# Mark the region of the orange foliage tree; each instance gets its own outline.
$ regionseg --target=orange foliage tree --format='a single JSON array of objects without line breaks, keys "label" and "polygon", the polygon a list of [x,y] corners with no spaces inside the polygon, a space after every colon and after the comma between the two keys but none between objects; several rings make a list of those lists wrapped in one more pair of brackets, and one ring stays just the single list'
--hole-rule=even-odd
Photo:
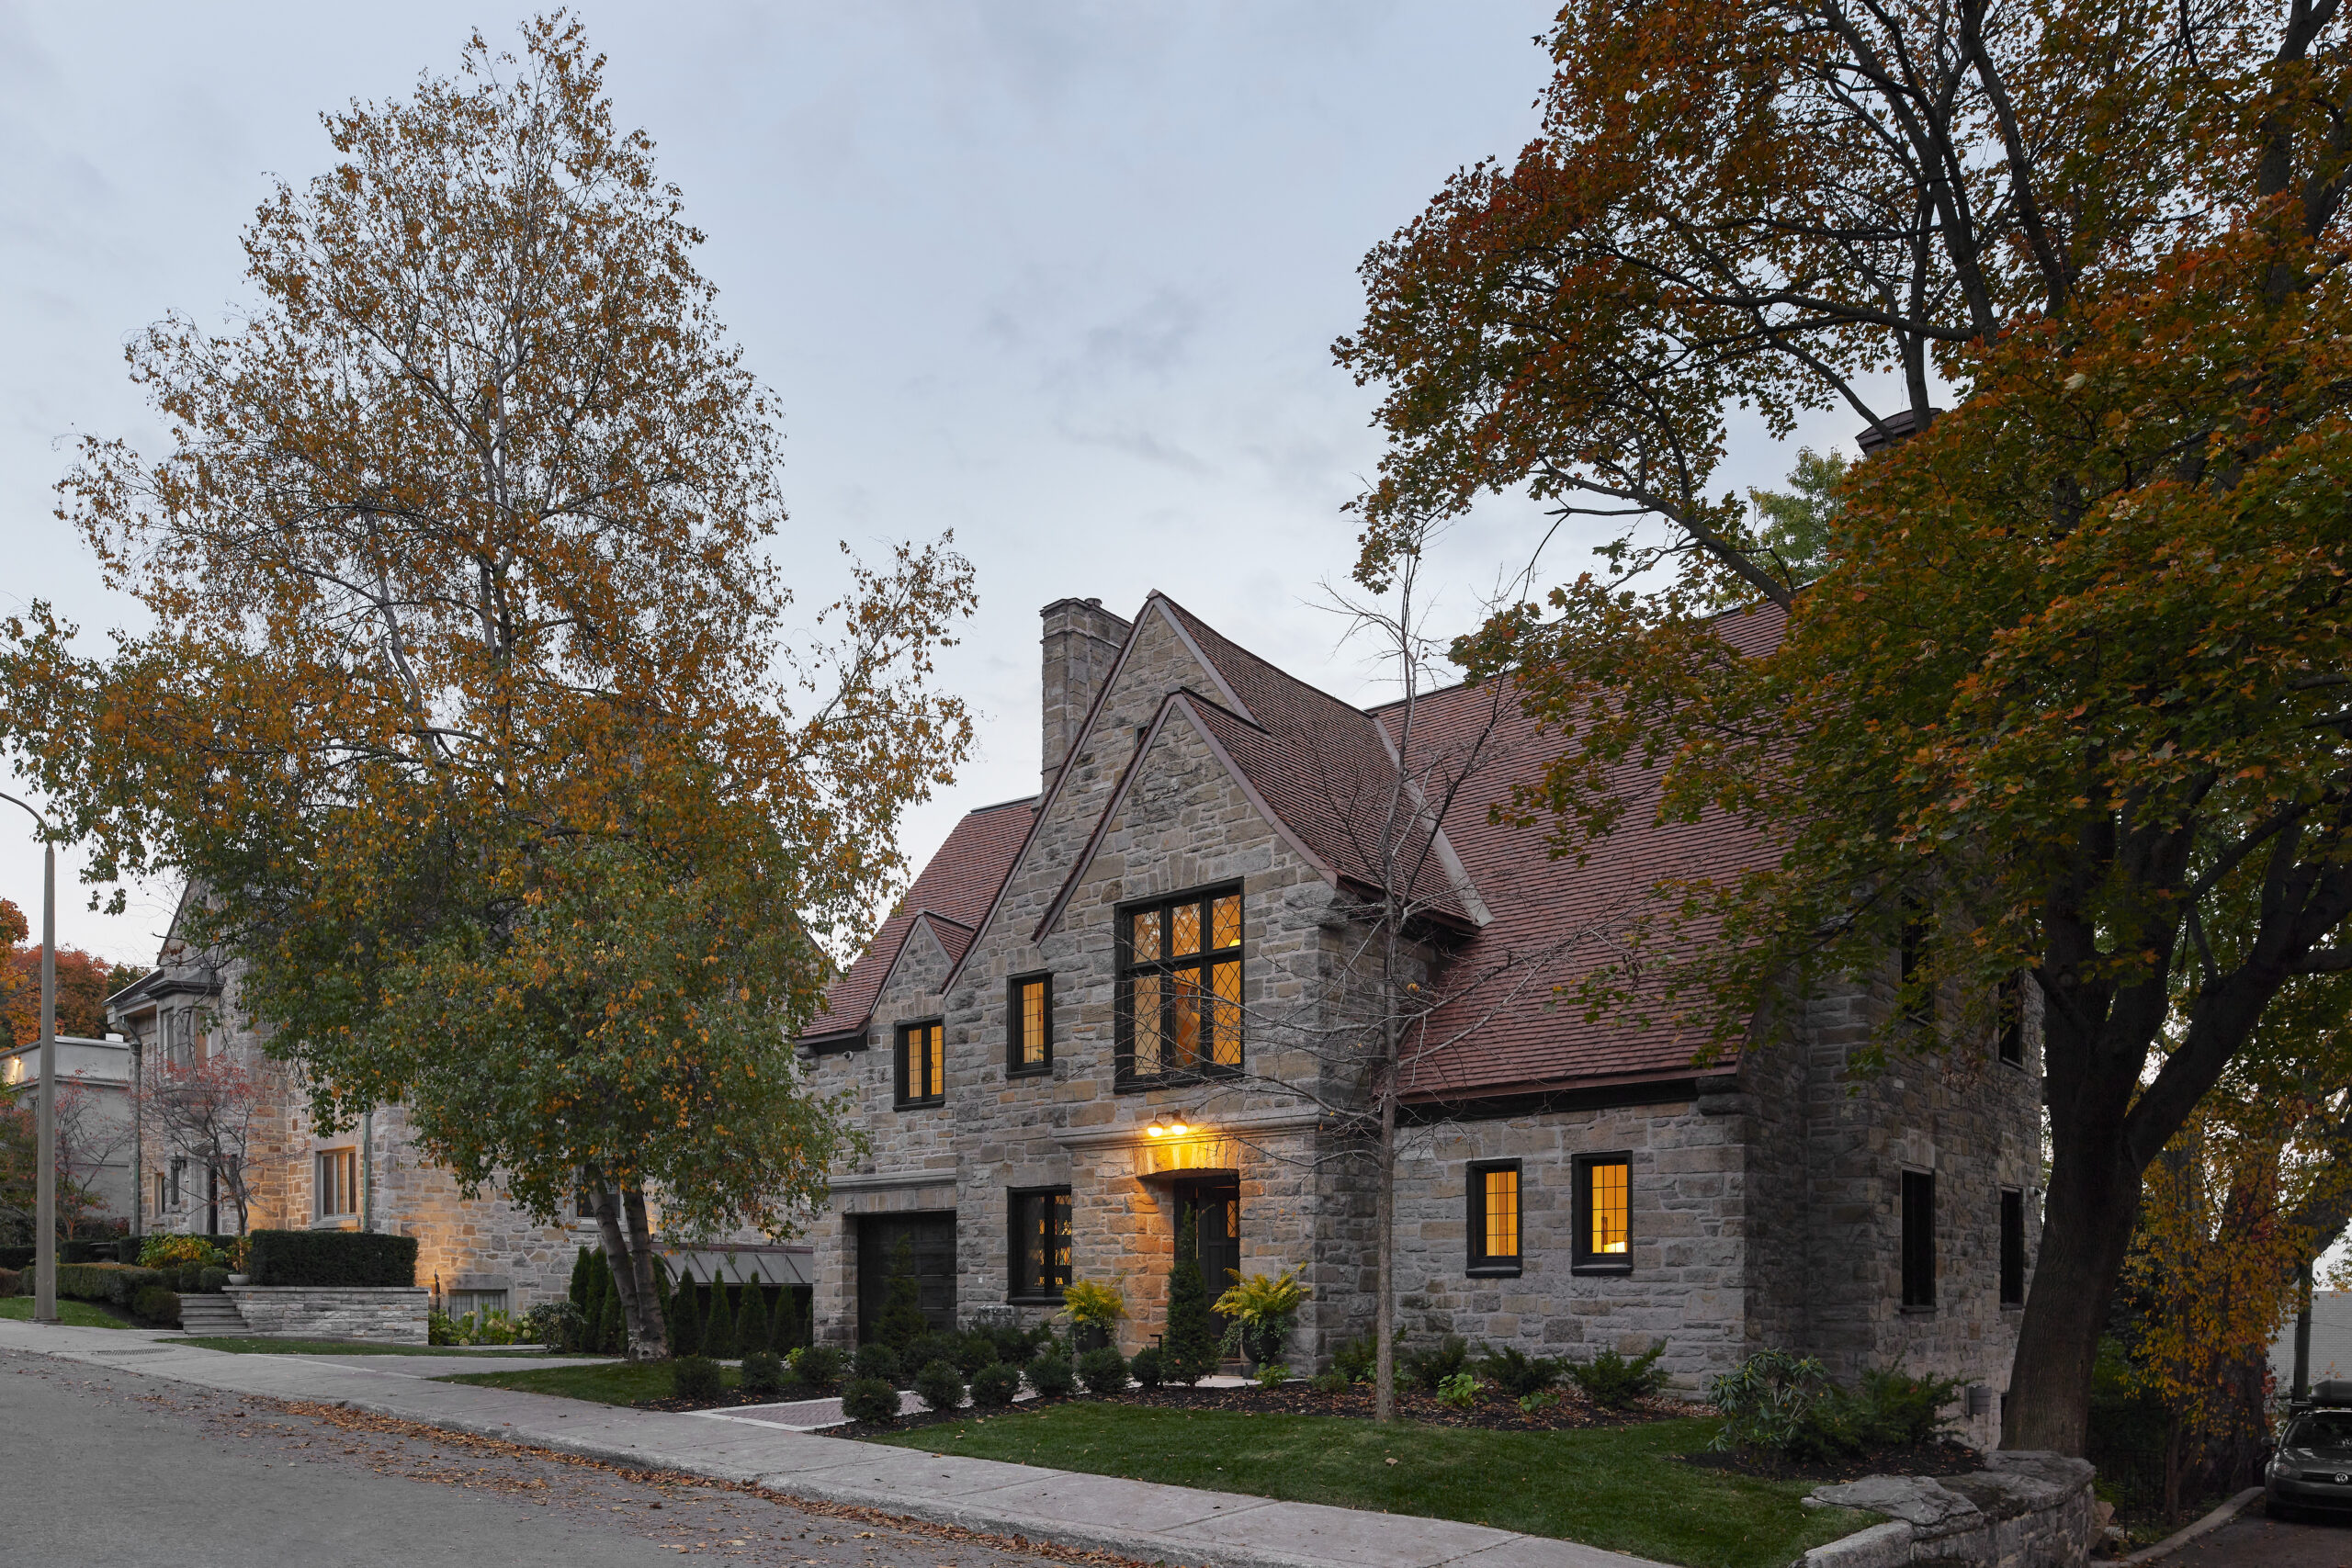
[{"label": "orange foliage tree", "polygon": [[166,319],[129,349],[170,434],[159,457],[93,437],[61,488],[62,508],[155,627],[92,660],[43,606],[10,628],[0,728],[93,857],[94,879],[173,869],[197,883],[187,935],[241,962],[240,998],[279,1057],[299,1063],[324,1125],[400,1100],[426,1155],[551,1218],[589,1185],[637,1354],[659,1354],[650,1215],[675,1234],[788,1226],[817,1195],[845,1134],[831,1106],[808,1097],[786,1042],[902,872],[896,823],[967,750],[971,728],[960,703],[931,688],[932,657],[972,605],[971,569],[943,542],[851,570],[849,590],[805,632],[788,623],[775,404],[719,324],[678,191],[657,176],[648,137],[617,130],[582,31],[559,16],[526,24],[518,58],[472,39],[457,78],[425,76],[409,98],[326,116],[334,167],[265,201],[243,236],[254,301],[226,333]]},{"label": "orange foliage tree", "polygon": [[[1879,1043],[1886,1052],[1984,1038],[1993,998],[2016,976],[2039,990],[2052,1156],[2042,1239],[2004,1404],[2006,1444],[2080,1452],[2097,1349],[2151,1162],[2177,1135],[2290,984],[2335,987],[2352,967],[2352,623],[2345,614],[2352,565],[2352,290],[2346,287],[2352,40],[2338,4],[2097,0],[2061,8],[1994,1],[1571,0],[1556,21],[1543,131],[1512,163],[1468,168],[1365,264],[1367,318],[1339,355],[1383,393],[1387,453],[1364,495],[1361,577],[1373,583],[1483,492],[1522,489],[1608,538],[1597,569],[1496,618],[1459,650],[1474,669],[1517,673],[1560,748],[1547,780],[1505,807],[1555,822],[1562,854],[1610,831],[1625,807],[1609,782],[1628,760],[1663,770],[1665,813],[1729,812],[1778,846],[1772,863],[1741,877],[1665,885],[1633,964],[1596,976],[1586,1003],[1607,1008],[1695,920],[1730,939],[1695,948],[1668,991],[1731,1042],[1819,976],[1883,973],[1905,929],[1924,926],[1925,948]],[[1719,478],[1733,409],[1785,436],[1807,410],[1849,410],[1887,443],[1838,483],[1823,559],[1792,562]],[[1714,616],[1728,596],[1787,620],[1773,652],[1742,658]],[[1945,998],[1940,1036],[1905,1021]]]},{"label": "orange foliage tree", "polygon": [[[102,1038],[106,1032],[105,998],[145,974],[143,966],[112,964],[75,948],[60,947],[56,966],[56,1026],[60,1033]],[[0,958],[0,1023],[10,1043],[23,1044],[39,1039],[41,949],[38,944],[24,946],[29,925],[20,908],[9,899],[0,898],[0,938],[7,946]]]}]

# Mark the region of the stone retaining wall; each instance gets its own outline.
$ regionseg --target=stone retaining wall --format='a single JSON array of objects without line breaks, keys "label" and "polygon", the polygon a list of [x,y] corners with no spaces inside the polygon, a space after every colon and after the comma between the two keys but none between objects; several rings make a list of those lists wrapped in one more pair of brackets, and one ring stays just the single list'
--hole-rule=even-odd
[{"label": "stone retaining wall", "polygon": [[428,1343],[429,1292],[420,1287],[275,1287],[227,1286],[222,1292],[233,1302],[251,1333],[256,1336],[355,1339],[420,1345]]},{"label": "stone retaining wall", "polygon": [[2086,1562],[2097,1532],[2090,1463],[2045,1451],[1991,1452],[1982,1472],[1932,1478],[1878,1476],[1815,1490],[1807,1506],[1841,1506],[1888,1515],[1889,1520],[1811,1551],[1802,1559],[1802,1568],[1901,1568],[1911,1563],[1968,1564],[1972,1568],[2078,1568]]}]

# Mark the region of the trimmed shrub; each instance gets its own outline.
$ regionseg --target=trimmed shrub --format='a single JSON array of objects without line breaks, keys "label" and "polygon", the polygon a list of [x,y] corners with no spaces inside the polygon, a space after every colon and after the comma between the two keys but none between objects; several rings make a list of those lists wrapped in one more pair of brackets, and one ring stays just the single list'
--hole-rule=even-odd
[{"label": "trimmed shrub", "polygon": [[1097,1395],[1107,1396],[1125,1393],[1132,1384],[1128,1360],[1114,1347],[1106,1346],[1086,1352],[1080,1358],[1077,1368],[1078,1377],[1087,1391]]},{"label": "trimmed shrub", "polygon": [[901,1367],[907,1369],[919,1369],[935,1359],[956,1364],[961,1347],[960,1336],[927,1333],[912,1340],[900,1353]]},{"label": "trimmed shrub", "polygon": [[522,1337],[553,1350],[561,1350],[576,1345],[580,1337],[580,1309],[568,1298],[537,1303],[523,1314],[517,1323]]},{"label": "trimmed shrub", "polygon": [[253,1232],[247,1270],[255,1286],[413,1287],[418,1243],[414,1237],[367,1232],[261,1230]]},{"label": "trimmed shrub", "polygon": [[158,1285],[147,1285],[139,1289],[131,1300],[130,1310],[139,1318],[155,1324],[175,1326],[180,1323],[181,1303],[177,1294]]},{"label": "trimmed shrub", "polygon": [[730,1300],[731,1292],[724,1280],[714,1280],[710,1289],[710,1306],[708,1315],[702,1326],[700,1351],[703,1355],[715,1359],[731,1358],[735,1353],[734,1315]]},{"label": "trimmed shrub", "polygon": [[1011,1405],[1017,1396],[1021,1382],[1019,1370],[1000,1361],[984,1367],[972,1377],[970,1387],[971,1397],[975,1404],[984,1408],[1000,1409]]},{"label": "trimmed shrub", "polygon": [[229,1270],[224,1268],[208,1267],[199,1269],[197,1289],[204,1293],[222,1293],[229,1279]]},{"label": "trimmed shrub", "polygon": [[956,1342],[956,1353],[949,1359],[967,1379],[975,1376],[984,1368],[997,1362],[1000,1359],[993,1340],[985,1334],[974,1332],[960,1336]]},{"label": "trimmed shrub", "polygon": [[222,1250],[203,1235],[170,1233],[155,1233],[140,1239],[134,1258],[125,1258],[144,1267],[157,1269],[176,1268],[187,1265],[223,1265],[228,1261]]},{"label": "trimmed shrub", "polygon": [[1171,1270],[1166,1329],[1163,1336],[1162,1364],[1167,1380],[1193,1385],[1216,1371],[1220,1357],[1219,1337],[1211,1310],[1208,1292],[1198,1263],[1196,1217],[1187,1213],[1179,1226],[1175,1263]]},{"label": "trimmed shrub", "polygon": [[683,1277],[672,1299],[672,1315],[666,1323],[673,1357],[699,1354],[703,1347],[700,1288],[688,1273]]},{"label": "trimmed shrub", "polygon": [[1425,1391],[1435,1392],[1449,1379],[1465,1371],[1468,1354],[1467,1341],[1460,1336],[1446,1336],[1434,1347],[1409,1353],[1402,1359],[1405,1380]]},{"label": "trimmed shrub", "polygon": [[888,1426],[895,1423],[899,1411],[899,1394],[889,1382],[879,1378],[859,1377],[850,1381],[842,1393],[842,1411],[847,1419],[875,1426]]},{"label": "trimmed shrub", "polygon": [[932,1410],[941,1412],[952,1411],[961,1406],[966,1397],[966,1387],[958,1369],[945,1359],[934,1359],[921,1366],[914,1377],[914,1390]]},{"label": "trimmed shrub", "polygon": [[57,1292],[62,1297],[130,1306],[138,1292],[149,1288],[169,1289],[174,1281],[164,1271],[114,1263],[59,1263],[57,1269]]},{"label": "trimmed shrub", "polygon": [[834,1347],[811,1345],[796,1349],[790,1358],[792,1366],[802,1381],[818,1392],[830,1392],[841,1380],[844,1359],[841,1351]]},{"label": "trimmed shrub", "polygon": [[1129,1364],[1129,1371],[1139,1385],[1148,1390],[1157,1389],[1162,1384],[1164,1374],[1161,1352],[1156,1348],[1148,1348],[1138,1352]]},{"label": "trimmed shrub", "polygon": [[1865,1446],[1874,1448],[1915,1447],[1934,1440],[1947,1426],[1940,1412],[1959,1399],[1962,1386],[1957,1381],[1916,1377],[1905,1373],[1898,1367],[1864,1370],[1855,1400],[1855,1432]]},{"label": "trimmed shrub", "polygon": [[743,1357],[741,1383],[745,1392],[759,1394],[773,1394],[780,1391],[785,1380],[785,1368],[781,1358],[771,1350],[755,1350]]},{"label": "trimmed shrub", "polygon": [[1622,1410],[1661,1391],[1668,1376],[1657,1365],[1666,1346],[1660,1344],[1630,1361],[1611,1348],[1602,1350],[1588,1362],[1569,1364],[1566,1371],[1587,1398],[1606,1409]]},{"label": "trimmed shrub", "polygon": [[884,1381],[896,1387],[903,1373],[899,1357],[888,1345],[878,1342],[871,1342],[859,1348],[854,1358],[854,1371],[856,1378]]},{"label": "trimmed shrub", "polygon": [[1516,1348],[1489,1348],[1483,1359],[1480,1371],[1512,1399],[1521,1399],[1553,1386],[1563,1371],[1563,1363],[1557,1359],[1531,1357]]},{"label": "trimmed shrub", "polygon": [[1069,1395],[1076,1388],[1076,1374],[1070,1364],[1057,1348],[1038,1355],[1028,1366],[1025,1374],[1031,1385],[1041,1397],[1060,1397]]},{"label": "trimmed shrub", "polygon": [[716,1360],[703,1356],[689,1356],[673,1359],[671,1365],[673,1397],[685,1400],[709,1401],[718,1398],[724,1387],[723,1371]]},{"label": "trimmed shrub", "polygon": [[891,1348],[902,1349],[928,1331],[928,1323],[920,1306],[920,1290],[916,1276],[911,1235],[901,1235],[891,1254],[884,1304],[876,1320],[876,1337]]}]

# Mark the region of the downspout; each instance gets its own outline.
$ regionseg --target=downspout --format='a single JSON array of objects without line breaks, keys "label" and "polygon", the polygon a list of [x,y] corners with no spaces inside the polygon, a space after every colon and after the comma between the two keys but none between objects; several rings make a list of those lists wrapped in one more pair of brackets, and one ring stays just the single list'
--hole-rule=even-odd
[{"label": "downspout", "polygon": [[361,1228],[363,1232],[372,1232],[372,1149],[373,1116],[372,1110],[363,1113],[361,1123],[360,1174],[361,1187]]}]

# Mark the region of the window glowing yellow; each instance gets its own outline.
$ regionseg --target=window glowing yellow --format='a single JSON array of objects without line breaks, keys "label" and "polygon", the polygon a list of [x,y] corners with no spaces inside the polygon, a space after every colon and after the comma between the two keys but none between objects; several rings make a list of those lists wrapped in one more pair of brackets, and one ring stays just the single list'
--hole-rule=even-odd
[{"label": "window glowing yellow", "polygon": [[1170,1029],[1170,1056],[1172,1066],[1189,1066],[1196,1062],[1201,1053],[1201,1016],[1202,1012],[1201,976],[1197,968],[1182,969],[1172,977],[1174,984]]},{"label": "window glowing yellow", "polygon": [[1514,1169],[1496,1169],[1483,1172],[1485,1205],[1484,1252],[1488,1259],[1516,1258],[1520,1253],[1519,1230],[1519,1172]]},{"label": "window glowing yellow", "polygon": [[1046,982],[1041,978],[1022,983],[1020,987],[1022,1043],[1021,1060],[1023,1065],[1040,1065],[1046,1060]]},{"label": "window glowing yellow", "polygon": [[940,1024],[910,1028],[905,1034],[905,1075],[906,1095],[910,1100],[933,1100],[944,1097],[944,1029]]},{"label": "window glowing yellow", "polygon": [[1133,982],[1133,1051],[1134,1071],[1139,1075],[1153,1075],[1162,1071],[1161,1032],[1161,976],[1135,976]]},{"label": "window glowing yellow", "polygon": [[1593,1254],[1624,1254],[1628,1248],[1628,1166],[1623,1162],[1595,1163],[1588,1167],[1590,1224],[1589,1251]]},{"label": "window glowing yellow", "polygon": [[1136,962],[1157,961],[1160,956],[1160,911],[1154,910],[1136,915],[1133,919],[1132,958]]},{"label": "window glowing yellow", "polygon": [[1176,906],[1172,911],[1172,937],[1170,947],[1170,956],[1184,956],[1200,951],[1200,907],[1193,904]]},{"label": "window glowing yellow", "polygon": [[1240,944],[1240,897],[1236,895],[1221,897],[1214,900],[1213,921],[1213,945],[1218,949]]},{"label": "window glowing yellow", "polygon": [[1239,1066],[1241,1058],[1240,963],[1230,960],[1213,965],[1214,1011],[1212,1047],[1214,1064],[1224,1066]]}]

